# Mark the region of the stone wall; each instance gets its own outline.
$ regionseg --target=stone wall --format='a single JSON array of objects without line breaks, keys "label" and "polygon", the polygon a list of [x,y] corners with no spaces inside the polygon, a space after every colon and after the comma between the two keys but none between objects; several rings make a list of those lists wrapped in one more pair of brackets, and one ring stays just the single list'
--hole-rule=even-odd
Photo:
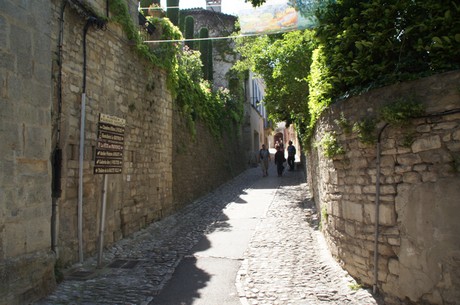
[{"label": "stone wall", "polygon": [[242,144],[240,127],[229,127],[229,133],[223,135],[218,139],[211,135],[205,126],[199,122],[196,126],[196,136],[192,136],[192,131],[186,123],[178,111],[175,111],[173,130],[174,137],[173,142],[173,193],[175,209],[178,209],[217,187],[223,183],[239,174],[245,169],[247,165]]},{"label": "stone wall", "polygon": [[102,175],[93,174],[99,114],[103,113],[125,119],[123,170],[122,174],[108,175],[107,206],[104,240],[106,245],[110,244],[137,231],[170,212],[172,203],[172,98],[166,87],[166,73],[155,68],[136,53],[118,25],[109,22],[106,29],[100,29],[90,26],[86,38],[86,89],[83,93],[83,31],[86,21],[72,6],[68,6],[65,11],[62,51],[62,112],[55,127],[60,129],[60,137],[58,145],[63,151],[62,170],[62,194],[58,201],[57,246],[59,263],[64,266],[79,260],[78,233],[78,211],[80,123],[82,98],[84,92],[86,97],[83,174],[83,252],[85,256],[96,254],[101,210]]},{"label": "stone wall", "polygon": [[[105,16],[107,12],[106,0],[78,0],[68,1],[54,0],[20,1],[5,0],[0,3],[0,136],[0,283],[0,304],[26,304],[48,293],[55,285],[54,267],[63,268],[95,254],[97,250],[101,217],[103,175],[94,174],[99,115],[104,114],[126,119],[122,174],[107,175],[108,186],[104,238],[105,247],[174,212],[194,199],[241,172],[245,168],[240,158],[240,130],[218,140],[213,138],[205,127],[198,124],[197,137],[193,138],[181,117],[174,109],[174,102],[166,84],[168,77],[165,72],[154,67],[134,50],[132,42],[127,39],[120,26],[112,22],[101,28],[86,23],[89,15]],[[82,258],[79,245],[79,206],[80,134],[83,100],[85,105],[82,189]],[[137,1],[127,1],[133,22],[137,24]],[[62,161],[56,158],[62,151]]]},{"label": "stone wall", "polygon": [[[175,111],[173,123],[173,174],[174,204],[176,209],[186,204],[218,186],[229,179],[242,172],[247,166],[245,150],[246,145],[243,141],[242,126],[228,126],[227,133],[218,138],[214,137],[201,122],[196,122],[196,129],[187,125],[179,111]],[[210,37],[217,37],[229,35],[234,29],[236,17],[201,9],[180,10],[181,18],[191,15],[194,19],[195,37],[199,36],[200,29],[204,27],[208,28]],[[233,49],[233,40],[215,40],[213,44],[213,87],[216,91],[220,87],[228,87],[228,72],[237,59],[237,55]],[[199,41],[194,41],[195,49],[199,49]]]},{"label": "stone wall", "polygon": [[54,256],[50,250],[51,182],[50,146],[51,140],[51,99],[52,93],[51,70],[51,44],[49,38],[51,27],[49,23],[51,8],[49,1],[27,1],[1,0],[0,6],[0,193],[0,304],[26,304],[28,299],[41,291],[50,291],[54,286],[54,275],[53,268]]},{"label": "stone wall", "polygon": [[[308,154],[307,166],[309,183],[313,190],[316,203],[322,215],[323,229],[331,250],[353,277],[365,285],[372,286],[374,282],[374,250],[376,215],[377,145],[367,145],[360,142],[355,131],[348,135],[336,122],[343,115],[351,123],[367,117],[376,117],[383,105],[393,102],[400,98],[414,98],[425,105],[427,116],[411,120],[404,128],[388,125],[381,134],[379,215],[378,260],[378,277],[377,288],[385,296],[386,304],[457,304],[460,297],[460,245],[458,213],[460,206],[460,90],[460,72],[456,71],[423,79],[382,88],[334,104],[320,119],[314,135],[314,141],[319,142],[326,132],[335,132],[339,143],[345,150],[345,154],[329,159],[324,157],[321,146],[311,149]],[[384,122],[378,122],[377,129],[382,130]]]}]

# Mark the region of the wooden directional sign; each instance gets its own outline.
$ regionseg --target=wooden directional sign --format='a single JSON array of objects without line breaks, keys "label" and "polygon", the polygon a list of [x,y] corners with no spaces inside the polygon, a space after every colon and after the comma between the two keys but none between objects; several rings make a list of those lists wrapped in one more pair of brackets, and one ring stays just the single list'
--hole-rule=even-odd
[{"label": "wooden directional sign", "polygon": [[94,171],[95,174],[118,174],[122,172],[123,162],[124,139],[125,125],[125,119],[120,118],[101,113],[99,117],[98,130],[98,134],[96,151]]}]

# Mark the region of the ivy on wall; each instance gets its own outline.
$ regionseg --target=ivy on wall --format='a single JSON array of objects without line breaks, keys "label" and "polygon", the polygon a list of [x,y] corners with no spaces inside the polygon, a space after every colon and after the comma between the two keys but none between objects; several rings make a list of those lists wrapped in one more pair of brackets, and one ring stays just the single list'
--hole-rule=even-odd
[{"label": "ivy on wall", "polygon": [[[168,86],[173,93],[177,87],[178,82],[177,79],[178,77],[176,72],[177,68],[177,61],[176,57],[180,50],[178,44],[162,44],[159,48],[152,49],[146,44],[145,44],[137,26],[134,25],[126,3],[124,0],[110,0],[109,6],[112,14],[111,20],[121,25],[124,32],[129,40],[134,42],[134,47],[140,56],[144,57],[155,66],[159,67],[167,71],[168,75]],[[155,18],[150,16],[146,18],[157,28],[161,28],[162,35],[161,39],[182,39],[182,34],[171,23],[167,18]]]},{"label": "ivy on wall", "polygon": [[177,26],[179,25],[179,18],[180,14],[179,5],[179,0],[167,0],[167,8],[168,6],[167,12],[167,16],[174,25]]},{"label": "ivy on wall", "polygon": [[[407,128],[411,119],[421,117],[425,114],[425,106],[412,97],[402,97],[394,101],[388,103],[376,112],[377,117],[366,117],[353,123],[352,121],[345,117],[344,112],[341,113],[339,118],[335,119],[334,122],[345,135],[350,135],[354,132],[361,143],[369,145],[374,145],[378,140],[378,123],[385,123],[382,126],[390,125],[404,127],[404,146],[411,145],[413,138],[413,132]],[[314,143],[316,147],[321,147],[326,157],[331,158],[346,152],[339,143],[335,134],[330,132],[326,132],[322,139],[318,143]]]},{"label": "ivy on wall", "polygon": [[[171,91],[179,108],[186,119],[193,135],[196,131],[195,123],[198,119],[204,122],[210,131],[217,139],[221,139],[222,133],[229,131],[229,126],[240,123],[243,116],[243,105],[241,100],[227,89],[223,89],[213,92],[211,84],[203,79],[202,64],[200,57],[200,52],[191,50],[187,47],[182,49],[178,43],[163,43],[158,47],[152,48],[144,43],[137,27],[133,23],[126,2],[122,0],[110,0],[110,9],[113,16],[111,20],[121,25],[128,39],[134,42],[136,51],[154,65],[167,71],[168,77],[168,87]],[[168,18],[159,18],[148,16],[147,20],[162,32],[161,40],[182,40],[183,36],[178,27],[172,24]]]},{"label": "ivy on wall", "polygon": [[203,79],[201,67],[200,52],[186,48],[179,59],[179,87],[176,101],[187,121],[191,132],[195,135],[195,123],[198,119],[204,122],[216,139],[221,139],[224,132],[230,131],[232,125],[241,123],[243,115],[243,104],[241,99],[236,95],[231,93],[229,89],[222,88],[216,91],[211,90],[211,84]]},{"label": "ivy on wall", "polygon": [[[186,16],[184,20],[184,26],[185,38],[188,39],[193,39],[194,37],[194,21],[195,23],[193,16]],[[194,49],[194,41],[192,40],[190,41],[186,41],[187,46],[191,49]]]}]

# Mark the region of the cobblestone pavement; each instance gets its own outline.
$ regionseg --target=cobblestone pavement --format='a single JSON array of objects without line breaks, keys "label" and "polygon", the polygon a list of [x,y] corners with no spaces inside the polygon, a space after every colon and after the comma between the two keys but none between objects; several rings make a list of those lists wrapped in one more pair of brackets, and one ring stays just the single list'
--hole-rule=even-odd
[{"label": "cobblestone pavement", "polygon": [[264,220],[260,222],[245,254],[245,258],[237,278],[240,295],[244,297],[246,304],[256,305],[281,304],[291,305],[322,304],[348,304],[359,305],[380,304],[366,289],[356,289],[359,285],[339,265],[331,256],[324,239],[318,228],[318,219],[314,204],[310,199],[301,172],[289,173],[281,179],[280,186],[274,197]]},{"label": "cobblestone pavement", "polygon": [[252,168],[210,193],[197,200],[176,214],[162,220],[104,250],[105,267],[98,269],[96,258],[87,259],[82,265],[67,271],[65,279],[51,295],[35,303],[39,305],[52,304],[111,304],[153,304],[156,296],[172,276],[175,268],[181,260],[208,230],[213,230],[213,226],[225,207],[243,193],[251,191],[251,185],[260,179],[279,179],[280,185],[267,212],[266,218],[260,222],[246,253],[236,280],[239,295],[243,304],[355,304],[360,305],[377,304],[368,291],[362,289],[354,290],[349,287],[355,282],[338,265],[331,257],[316,226],[316,215],[313,204],[307,200],[306,188],[300,171],[288,172],[286,176],[281,178],[275,177],[261,178],[260,169]]}]

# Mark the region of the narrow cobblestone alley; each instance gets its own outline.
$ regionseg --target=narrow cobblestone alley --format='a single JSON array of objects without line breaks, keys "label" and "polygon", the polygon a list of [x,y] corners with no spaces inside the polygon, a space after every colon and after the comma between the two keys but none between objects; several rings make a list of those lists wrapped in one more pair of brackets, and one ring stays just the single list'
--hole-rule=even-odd
[{"label": "narrow cobblestone alley", "polygon": [[[91,258],[72,272],[66,272],[65,280],[59,284],[55,292],[35,304],[39,305],[50,304],[165,304],[156,299],[174,276],[175,269],[185,258],[193,256],[191,251],[205,235],[222,229],[221,218],[225,209],[237,204],[249,207],[259,204],[258,200],[264,200],[266,207],[254,227],[242,257],[236,257],[237,271],[232,279],[235,283],[235,299],[237,303],[254,305],[273,304],[379,304],[366,289],[357,289],[354,281],[332,258],[318,229],[316,212],[306,190],[305,180],[301,171],[287,172],[283,178],[276,177],[275,169],[272,164],[269,177],[262,178],[260,168],[249,169],[231,181],[196,201],[178,213],[155,223],[104,251],[105,268],[96,269],[96,258]],[[212,304],[199,299],[206,297],[200,291],[212,275],[207,275],[204,282],[193,284],[194,293],[188,299],[176,304]],[[261,188],[267,192],[261,197],[257,193]]]}]

